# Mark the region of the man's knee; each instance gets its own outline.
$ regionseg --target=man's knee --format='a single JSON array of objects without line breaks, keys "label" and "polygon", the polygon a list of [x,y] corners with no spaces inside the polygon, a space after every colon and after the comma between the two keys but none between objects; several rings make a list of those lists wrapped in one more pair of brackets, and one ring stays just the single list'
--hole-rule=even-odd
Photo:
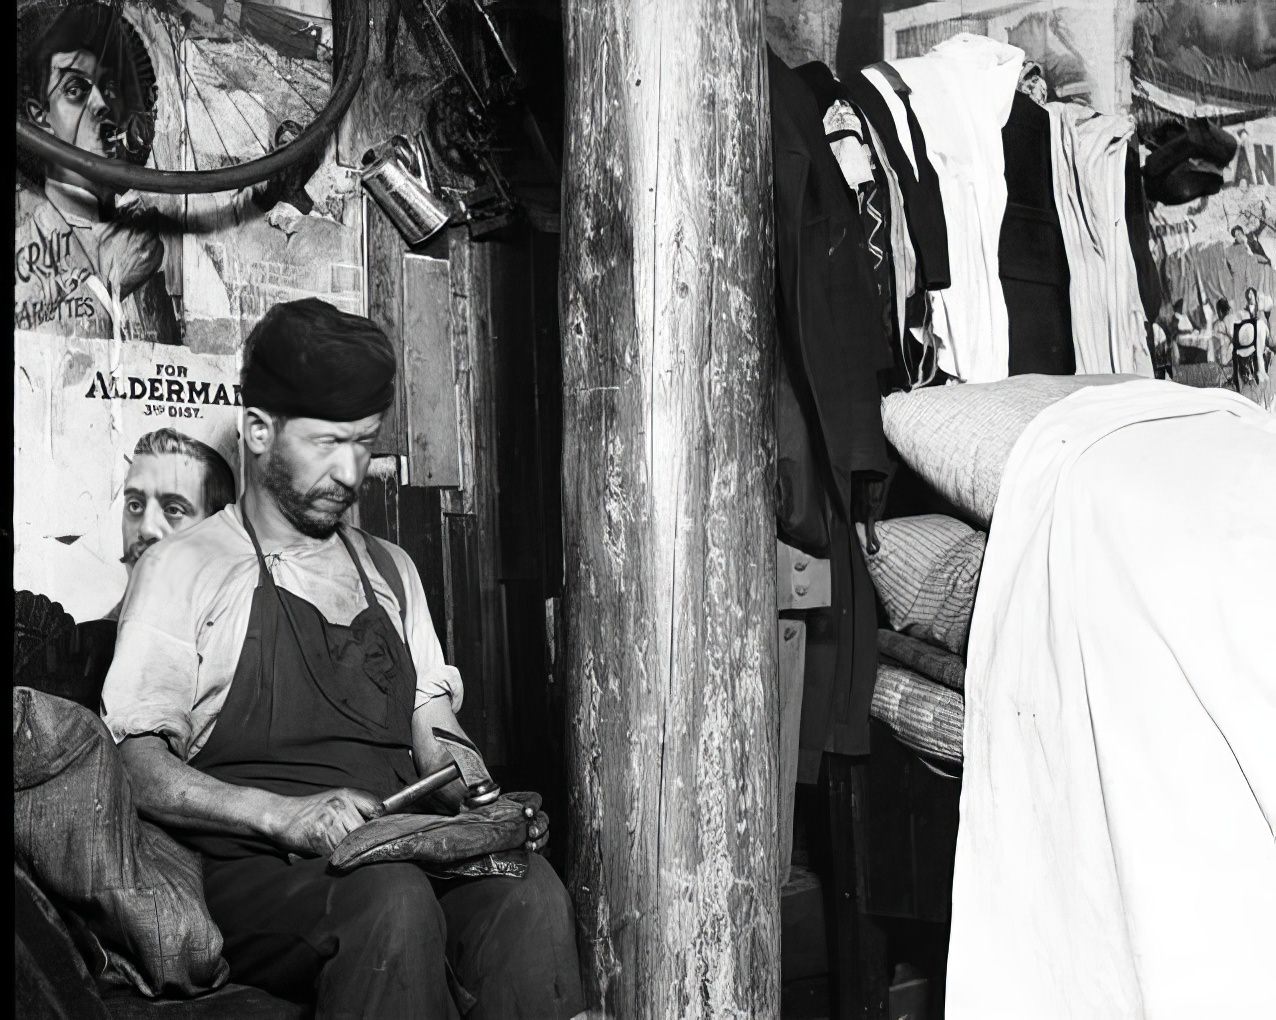
[{"label": "man's knee", "polygon": [[538,854],[530,854],[527,873],[523,879],[509,883],[500,910],[501,921],[506,926],[545,936],[547,932],[556,931],[571,932],[574,928],[574,913],[569,895],[559,876],[544,858]]},{"label": "man's knee", "polygon": [[501,966],[506,959],[540,953],[552,954],[556,947],[565,943],[574,944],[574,915],[567,891],[550,865],[540,855],[528,854],[528,870],[523,878],[488,877],[465,882],[453,889],[443,891],[443,905],[447,920],[449,946],[472,958],[484,957],[486,966]]},{"label": "man's knee", "polygon": [[375,934],[378,940],[387,942],[412,941],[423,937],[442,946],[447,932],[444,917],[428,876],[419,866],[408,862],[392,862],[362,866],[336,880],[333,891],[332,910],[341,915],[347,934],[361,936]]},{"label": "man's knee", "polygon": [[566,888],[547,862],[539,855],[531,854],[527,873],[523,879],[490,878],[480,880],[443,897],[450,923],[449,938],[452,960],[462,983],[477,997],[478,1005],[471,1017],[483,1020],[525,1017],[562,1018],[574,1016],[583,1006],[575,938],[574,914]]}]

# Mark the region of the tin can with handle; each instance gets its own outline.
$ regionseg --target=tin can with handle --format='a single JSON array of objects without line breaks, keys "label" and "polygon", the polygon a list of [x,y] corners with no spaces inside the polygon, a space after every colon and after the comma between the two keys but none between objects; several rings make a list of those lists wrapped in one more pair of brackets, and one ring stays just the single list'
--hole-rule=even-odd
[{"label": "tin can with handle", "polygon": [[362,162],[361,181],[365,189],[391,221],[409,246],[416,247],[428,241],[447,225],[453,216],[450,206],[431,192],[427,176],[426,161],[419,142],[402,135],[395,135],[364,153]]}]

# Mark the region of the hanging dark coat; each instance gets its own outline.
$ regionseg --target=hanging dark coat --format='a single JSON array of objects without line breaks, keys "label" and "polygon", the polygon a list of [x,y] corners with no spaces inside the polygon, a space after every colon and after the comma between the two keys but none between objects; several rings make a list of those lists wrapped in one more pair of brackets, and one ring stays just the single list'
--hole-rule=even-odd
[{"label": "hanging dark coat", "polygon": [[875,65],[895,87],[894,91],[904,110],[909,132],[909,141],[917,163],[916,173],[898,135],[895,121],[885,99],[860,71],[830,85],[836,96],[854,104],[872,125],[882,142],[886,158],[896,173],[906,213],[906,223],[917,259],[918,279],[926,290],[947,289],[951,284],[947,228],[937,173],[929,158],[923,132],[909,101],[907,87],[889,64]]},{"label": "hanging dark coat", "polygon": [[[798,428],[780,435],[780,492],[807,494],[781,504],[780,532],[811,551],[831,558],[833,582],[832,606],[808,614],[807,666],[800,734],[799,781],[813,781],[812,768],[825,748],[853,755],[868,750],[868,716],[876,670],[876,613],[873,589],[851,523],[867,489],[879,485],[890,469],[881,422],[878,372],[892,368],[892,357],[880,317],[872,313],[877,299],[864,233],[850,192],[825,138],[821,110],[802,79],[769,51],[776,233],[776,279],[778,335],[793,387],[778,398],[795,401],[811,433],[807,450],[785,450],[786,436],[801,436]],[[829,548],[814,549],[803,538],[821,534],[808,515],[823,505]],[[805,519],[784,520],[785,507],[802,508]],[[822,501],[812,492],[822,484],[829,495]]]}]

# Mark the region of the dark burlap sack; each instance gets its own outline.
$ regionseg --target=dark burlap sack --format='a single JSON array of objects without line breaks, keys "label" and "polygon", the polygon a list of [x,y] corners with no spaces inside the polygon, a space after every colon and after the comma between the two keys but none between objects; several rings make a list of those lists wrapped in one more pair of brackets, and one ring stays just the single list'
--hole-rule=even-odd
[{"label": "dark burlap sack", "polygon": [[90,945],[89,972],[108,983],[130,983],[145,995],[189,996],[224,984],[229,971],[221,955],[222,939],[204,904],[201,864],[195,854],[137,815],[126,773],[115,744],[98,716],[80,705],[25,687],[13,688],[14,857],[62,913],[74,934],[78,931]]}]

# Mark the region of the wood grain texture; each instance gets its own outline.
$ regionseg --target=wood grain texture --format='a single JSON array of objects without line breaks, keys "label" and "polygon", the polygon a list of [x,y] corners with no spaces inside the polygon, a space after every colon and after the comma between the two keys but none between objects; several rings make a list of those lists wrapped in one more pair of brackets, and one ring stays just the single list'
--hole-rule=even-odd
[{"label": "wood grain texture", "polygon": [[[452,565],[447,586],[449,593],[449,632],[470,635],[469,657],[462,671],[469,692],[481,686],[483,711],[479,721],[461,720],[493,769],[508,763],[508,731],[517,721],[509,718],[510,690],[505,631],[505,607],[497,569],[499,532],[497,501],[500,472],[497,445],[497,403],[501,398],[496,379],[496,364],[500,339],[492,328],[492,261],[500,251],[498,246],[470,241],[458,230],[449,241],[451,324],[460,454],[460,489],[440,489],[440,501],[446,524],[447,558]],[[450,545],[462,534],[468,548],[464,555]],[[454,653],[461,658],[463,643],[458,637]],[[464,563],[466,574],[458,573]]]},{"label": "wood grain texture", "polygon": [[481,750],[489,768],[498,771],[505,762],[504,749],[500,740],[499,715],[491,703],[491,675],[487,671],[488,650],[494,643],[485,627],[488,618],[483,611],[482,566],[476,519],[471,515],[444,514],[443,521],[445,550],[446,630],[449,661],[461,672],[466,694],[458,718],[466,732]]},{"label": "wood grain texture", "polygon": [[460,456],[450,310],[449,263],[445,260],[410,254],[403,256],[403,372],[410,484],[418,486],[457,487],[461,484]]},{"label": "wood grain texture", "polygon": [[566,580],[563,668],[569,714],[570,884],[576,903],[587,998],[593,1013],[634,1018],[779,1016],[778,739],[776,648],[770,149],[762,0],[688,0],[679,4],[570,0],[564,5],[568,86],[561,296],[564,370],[563,494]]},{"label": "wood grain texture", "polygon": [[461,483],[459,489],[442,493],[442,505],[445,513],[473,513],[475,478],[475,401],[474,370],[478,337],[490,331],[489,247],[472,241],[461,231],[449,231],[448,248],[452,341],[457,408]]}]

